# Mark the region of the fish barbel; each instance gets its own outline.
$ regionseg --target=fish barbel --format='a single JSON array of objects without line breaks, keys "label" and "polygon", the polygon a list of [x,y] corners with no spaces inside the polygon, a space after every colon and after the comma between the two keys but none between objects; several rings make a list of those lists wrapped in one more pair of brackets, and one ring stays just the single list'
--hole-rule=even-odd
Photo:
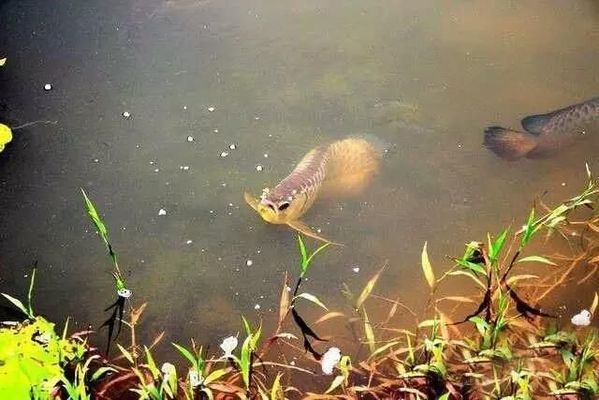
[{"label": "fish barbel", "polygon": [[382,152],[367,139],[350,137],[330,144],[317,147],[307,153],[288,176],[272,189],[264,189],[259,199],[254,198],[249,192],[244,192],[244,199],[265,221],[274,224],[285,224],[307,236],[329,243],[333,243],[317,234],[300,219],[310,208],[318,197],[346,197],[359,194],[368,186],[378,171]]},{"label": "fish barbel", "polygon": [[599,96],[592,99],[544,114],[533,115],[525,117],[521,122],[524,132],[496,126],[489,127],[485,130],[484,145],[497,155],[508,160],[516,160],[523,157],[530,158],[543,158],[554,154],[560,149],[572,144],[576,138],[590,131],[599,131]]}]

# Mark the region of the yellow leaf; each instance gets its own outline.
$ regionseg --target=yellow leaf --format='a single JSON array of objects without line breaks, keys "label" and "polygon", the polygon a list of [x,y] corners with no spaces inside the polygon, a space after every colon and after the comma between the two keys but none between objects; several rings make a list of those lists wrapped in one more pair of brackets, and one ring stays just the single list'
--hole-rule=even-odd
[{"label": "yellow leaf", "polygon": [[371,355],[376,349],[375,344],[375,339],[373,330],[367,314],[365,308],[363,308],[364,322],[364,326],[365,334]]},{"label": "yellow leaf", "polygon": [[329,394],[343,383],[345,379],[342,375],[337,375],[339,376],[336,376],[329,387],[325,393],[325,394]]},{"label": "yellow leaf", "polygon": [[0,67],[4,66],[6,64],[7,58],[4,58],[0,59]]},{"label": "yellow leaf", "polygon": [[425,242],[422,252],[421,259],[422,267],[425,277],[430,288],[433,289],[435,285],[435,277],[429,259],[427,252],[427,242]]},{"label": "yellow leaf", "polygon": [[439,302],[443,300],[447,300],[459,302],[474,303],[476,303],[476,301],[470,298],[462,296],[447,296],[438,299],[437,302]]},{"label": "yellow leaf", "polygon": [[594,314],[599,303],[599,297],[596,291],[594,297],[592,304],[590,308],[590,312],[592,315]]},{"label": "yellow leaf", "polygon": [[317,321],[316,319],[315,324],[318,324],[330,319],[338,317],[341,317],[346,316],[343,313],[339,312],[330,312],[320,317]]},{"label": "yellow leaf", "polygon": [[356,302],[355,308],[358,309],[361,307],[364,302],[369,296],[373,289],[380,275],[386,266],[386,263],[375,275],[375,276],[368,281],[361,293],[357,301]]},{"label": "yellow leaf", "polygon": [[6,125],[0,123],[0,152],[4,149],[4,145],[8,143],[12,140],[12,130]]}]

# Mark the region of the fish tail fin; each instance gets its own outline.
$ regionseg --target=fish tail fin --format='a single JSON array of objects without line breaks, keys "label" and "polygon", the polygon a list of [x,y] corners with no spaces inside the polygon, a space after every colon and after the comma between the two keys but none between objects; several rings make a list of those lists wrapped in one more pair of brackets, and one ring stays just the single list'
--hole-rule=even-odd
[{"label": "fish tail fin", "polygon": [[507,160],[516,160],[525,156],[537,146],[537,138],[529,133],[504,128],[498,126],[487,127],[485,131],[484,141],[483,145],[498,156]]},{"label": "fish tail fin", "polygon": [[320,196],[325,197],[347,197],[357,195],[363,192],[369,185],[379,170],[381,157],[384,152],[384,143],[372,140],[367,140],[362,137],[351,137],[334,142],[327,147],[327,157],[326,176],[320,190]]},{"label": "fish tail fin", "polygon": [[316,233],[307,225],[299,220],[289,221],[287,223],[288,226],[305,235],[314,239],[333,245],[344,246],[343,244],[331,241],[321,236]]}]

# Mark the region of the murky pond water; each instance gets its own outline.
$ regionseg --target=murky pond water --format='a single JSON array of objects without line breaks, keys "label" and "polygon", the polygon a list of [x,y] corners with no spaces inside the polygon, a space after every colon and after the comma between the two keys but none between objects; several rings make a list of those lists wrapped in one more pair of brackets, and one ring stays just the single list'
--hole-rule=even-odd
[{"label": "murky pond water", "polygon": [[316,204],[304,220],[327,236],[348,246],[332,249],[318,260],[305,287],[334,309],[343,305],[342,283],[357,291],[387,259],[389,264],[379,291],[417,305],[426,291],[419,264],[421,247],[426,240],[436,269],[450,265],[444,255],[461,253],[463,243],[523,220],[535,195],[543,194],[550,204],[574,193],[585,180],[584,162],[597,171],[599,139],[590,136],[550,159],[504,162],[482,147],[483,129],[491,124],[518,127],[520,118],[595,97],[599,92],[599,9],[596,1],[355,1],[91,0],[87,1],[4,1],[0,7],[0,21],[7,64],[0,71],[1,120],[14,126],[37,120],[58,121],[15,130],[15,138],[0,156],[0,289],[18,295],[25,294],[31,264],[38,261],[35,308],[59,322],[71,315],[79,328],[98,327],[108,316],[102,310],[114,300],[109,261],[84,212],[79,188],[85,188],[102,212],[138,305],[147,301],[142,341],[166,329],[169,341],[186,342],[191,336],[209,345],[240,329],[240,315],[272,322],[275,317],[283,274],[297,274],[296,236],[286,228],[265,224],[241,199],[244,189],[256,193],[284,177],[307,150],[349,134],[370,133],[391,145],[377,181],[361,199]]}]

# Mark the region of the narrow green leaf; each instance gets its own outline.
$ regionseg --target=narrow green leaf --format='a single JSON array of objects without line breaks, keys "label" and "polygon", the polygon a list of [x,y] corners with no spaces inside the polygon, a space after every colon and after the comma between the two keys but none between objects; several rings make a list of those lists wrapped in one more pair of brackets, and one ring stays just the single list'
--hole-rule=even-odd
[{"label": "narrow green leaf", "polygon": [[328,311],[328,309],[316,296],[309,293],[302,293],[298,295],[292,300],[292,304],[297,298],[303,298],[319,306],[327,311]]},{"label": "narrow green leaf", "polygon": [[[188,350],[182,346],[179,345],[175,343],[171,343],[179,352],[181,355],[189,361],[191,365],[195,367],[197,362],[196,357]],[[198,371],[199,374],[203,371]]]},{"label": "narrow green leaf", "polygon": [[506,228],[495,240],[490,247],[489,256],[489,257],[492,261],[496,261],[498,258],[502,250],[505,243],[505,242],[509,228]]},{"label": "narrow green leaf", "polygon": [[301,235],[299,233],[298,235],[298,243],[301,257],[300,268],[300,272],[303,277],[303,273],[304,274],[307,267],[307,259],[308,261],[307,251]]},{"label": "narrow green leaf", "polygon": [[422,250],[421,259],[421,263],[424,275],[431,290],[434,289],[435,283],[435,277],[429,259],[427,251],[427,241],[425,243]]},{"label": "narrow green leaf", "polygon": [[471,262],[467,260],[459,259],[455,259],[456,263],[462,267],[475,273],[481,273],[479,274],[485,275],[486,273],[485,269],[483,265]]},{"label": "narrow green leaf", "polygon": [[529,215],[527,222],[525,226],[524,234],[522,235],[521,242],[521,248],[525,247],[528,243],[536,231],[537,231],[538,227],[535,227],[534,220],[534,208],[533,206]]},{"label": "narrow green leaf", "polygon": [[132,364],[134,364],[134,360],[132,354],[127,350],[119,344],[117,342],[117,346],[126,359]]},{"label": "narrow green leaf", "polygon": [[252,335],[252,330],[250,325],[246,318],[242,315],[242,320],[244,327],[245,330],[247,335],[250,336]]},{"label": "narrow green leaf", "polygon": [[251,359],[251,355],[250,342],[252,337],[251,333],[245,340],[242,346],[241,351],[239,365],[240,371],[241,369],[242,378],[246,387],[249,388],[250,381]]},{"label": "narrow green leaf", "polygon": [[34,315],[32,307],[32,294],[35,280],[36,272],[36,268],[33,268],[28,293],[28,315],[31,317],[35,316]]},{"label": "narrow green leaf", "polygon": [[103,375],[109,372],[118,372],[118,370],[112,367],[101,367],[97,369],[92,376],[91,379],[92,382],[97,380]]},{"label": "narrow green leaf", "polygon": [[217,380],[223,376],[228,372],[228,369],[218,369],[214,371],[213,371],[205,378],[204,383],[206,385]]},{"label": "narrow green leaf", "polygon": [[3,293],[1,293],[1,294],[27,316],[30,317],[30,315],[27,309],[20,300],[17,299],[7,294]]}]

